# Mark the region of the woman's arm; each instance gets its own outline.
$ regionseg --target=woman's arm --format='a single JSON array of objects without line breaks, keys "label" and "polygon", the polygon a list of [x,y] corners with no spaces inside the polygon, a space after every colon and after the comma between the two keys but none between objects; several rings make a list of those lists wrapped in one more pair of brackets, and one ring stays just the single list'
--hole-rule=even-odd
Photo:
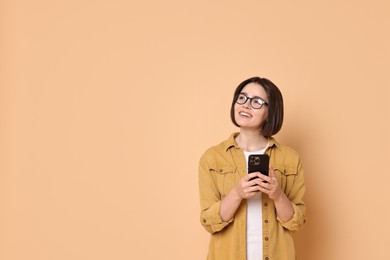
[{"label": "woman's arm", "polygon": [[243,199],[251,198],[258,190],[258,185],[261,181],[257,179],[250,181],[248,179],[261,175],[258,173],[252,173],[243,177],[229,193],[223,198],[222,198],[217,186],[215,177],[211,171],[206,159],[202,157],[199,164],[199,182],[200,204],[201,208],[200,221],[202,225],[208,232],[213,233],[217,232],[221,230],[233,221],[234,215]]},{"label": "woman's arm", "polygon": [[286,222],[292,218],[294,214],[294,209],[291,202],[282,190],[279,184],[275,173],[271,165],[269,168],[269,176],[264,175],[260,178],[265,181],[260,184],[260,190],[263,192],[268,194],[269,198],[273,200],[274,202],[277,215],[282,222]]},{"label": "woman's arm", "polygon": [[289,196],[286,195],[282,190],[279,184],[274,171],[270,165],[269,177],[264,175],[260,178],[267,182],[262,182],[260,186],[260,191],[268,194],[269,198],[273,200],[274,202],[278,220],[281,222],[284,227],[292,231],[295,231],[301,228],[305,222],[305,207],[302,198],[304,194],[305,188],[302,168],[300,163],[298,163],[298,168],[293,187],[289,192]]}]

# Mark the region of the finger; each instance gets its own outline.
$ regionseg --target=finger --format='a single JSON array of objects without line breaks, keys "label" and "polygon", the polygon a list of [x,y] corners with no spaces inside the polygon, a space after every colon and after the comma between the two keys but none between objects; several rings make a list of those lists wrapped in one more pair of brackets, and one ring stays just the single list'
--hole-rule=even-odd
[{"label": "finger", "polygon": [[276,175],[272,166],[270,164],[269,169],[269,176],[272,178],[276,178]]},{"label": "finger", "polygon": [[269,171],[269,177],[271,178],[269,182],[269,183],[277,185],[278,183],[277,177],[275,172],[272,166],[270,164]]},{"label": "finger", "polygon": [[271,178],[271,181],[270,179],[269,184],[273,187],[274,187],[278,186],[278,182],[276,178]]},{"label": "finger", "polygon": [[272,186],[270,183],[266,182],[262,182],[258,184],[260,187],[264,189],[269,190],[273,187]]},{"label": "finger", "polygon": [[247,182],[245,186],[247,187],[251,187],[259,185],[258,184],[258,180],[260,179],[257,178],[255,179],[254,179],[250,181]]},{"label": "finger", "polygon": [[266,194],[270,194],[271,191],[268,189],[261,186],[257,186],[259,191]]},{"label": "finger", "polygon": [[252,177],[248,176],[250,177],[244,177],[241,184],[242,188],[246,188],[254,186],[258,185],[257,184],[257,182],[259,179],[257,175],[252,175]]},{"label": "finger", "polygon": [[254,185],[257,186],[262,186],[263,182],[264,184],[265,182],[259,178],[258,177],[255,181],[254,179]]},{"label": "finger", "polygon": [[250,187],[246,188],[243,192],[244,193],[244,197],[247,198],[251,197],[258,192],[259,192],[258,186],[257,185]]},{"label": "finger", "polygon": [[258,185],[254,185],[247,189],[248,192],[253,193],[257,193],[259,190],[259,186]]},{"label": "finger", "polygon": [[248,181],[253,178],[254,178],[258,177],[259,173],[260,172],[253,172],[248,174],[246,174],[248,175],[243,178],[247,181]]},{"label": "finger", "polygon": [[272,178],[268,176],[263,174],[261,174],[259,175],[259,179],[260,179],[265,182],[269,182],[273,180],[270,179]]}]

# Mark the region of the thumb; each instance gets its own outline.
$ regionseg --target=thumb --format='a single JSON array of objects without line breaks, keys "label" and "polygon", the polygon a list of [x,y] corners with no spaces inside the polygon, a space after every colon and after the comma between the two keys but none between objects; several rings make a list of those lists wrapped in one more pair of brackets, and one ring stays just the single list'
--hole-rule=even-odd
[{"label": "thumb", "polygon": [[277,176],[276,175],[272,166],[270,164],[269,169],[269,177],[273,178]]}]

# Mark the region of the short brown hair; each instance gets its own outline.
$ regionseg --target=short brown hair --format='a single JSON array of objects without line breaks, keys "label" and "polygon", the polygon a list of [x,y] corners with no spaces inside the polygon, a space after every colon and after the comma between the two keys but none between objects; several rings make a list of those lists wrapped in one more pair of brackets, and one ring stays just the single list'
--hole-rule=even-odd
[{"label": "short brown hair", "polygon": [[283,123],[284,111],[283,98],[281,92],[275,84],[269,80],[265,78],[253,77],[246,80],[239,84],[235,91],[231,107],[231,120],[237,127],[241,127],[237,123],[235,119],[234,108],[236,101],[243,88],[247,85],[251,83],[255,83],[263,87],[267,95],[268,101],[268,117],[266,121],[261,130],[262,135],[266,137],[270,137],[278,133],[281,128]]}]

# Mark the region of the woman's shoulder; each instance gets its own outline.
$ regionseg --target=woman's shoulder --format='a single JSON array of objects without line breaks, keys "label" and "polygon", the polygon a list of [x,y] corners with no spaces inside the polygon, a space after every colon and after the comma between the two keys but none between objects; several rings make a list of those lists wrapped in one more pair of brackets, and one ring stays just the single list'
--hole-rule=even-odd
[{"label": "woman's shoulder", "polygon": [[282,144],[274,140],[274,143],[272,147],[270,147],[271,151],[269,153],[270,157],[272,161],[272,165],[276,171],[276,169],[287,174],[298,174],[300,171],[302,166],[300,157],[297,151],[288,145]]},{"label": "woman's shoulder", "polygon": [[202,156],[202,158],[208,158],[218,156],[224,156],[229,148],[236,145],[235,144],[234,138],[236,134],[237,133],[233,133],[229,138],[225,140],[211,146],[205,150]]},{"label": "woman's shoulder", "polygon": [[274,150],[274,152],[278,154],[278,155],[282,155],[293,158],[299,159],[299,155],[297,151],[293,148],[289,146],[279,142],[273,137],[272,137],[270,138],[269,139],[269,144],[270,148]]},{"label": "woman's shoulder", "polygon": [[204,151],[203,155],[219,154],[219,153],[223,152],[226,146],[226,141],[227,140],[223,141],[217,144],[215,144],[209,147]]}]

